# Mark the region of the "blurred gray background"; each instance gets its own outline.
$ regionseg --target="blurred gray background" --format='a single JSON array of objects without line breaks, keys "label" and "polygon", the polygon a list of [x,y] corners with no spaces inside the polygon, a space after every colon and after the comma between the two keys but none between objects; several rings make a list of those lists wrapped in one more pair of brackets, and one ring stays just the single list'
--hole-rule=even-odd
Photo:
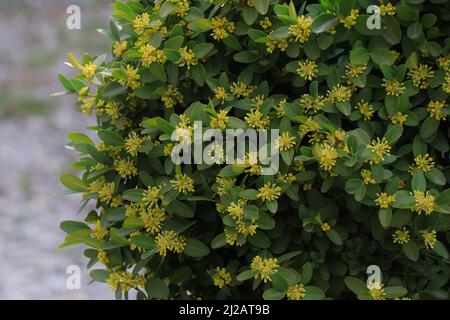
[{"label": "blurred gray background", "polygon": [[[80,196],[59,195],[63,189],[59,182],[60,173],[67,170],[76,155],[63,147],[67,142],[66,133],[74,131],[82,131],[93,122],[74,110],[75,96],[50,97],[51,93],[63,90],[57,79],[57,73],[72,74],[71,69],[64,65],[66,52],[101,54],[109,51],[111,42],[95,30],[108,27],[111,0],[92,0],[66,1],[62,0],[0,0],[0,299],[109,299],[114,297],[105,284],[90,284],[86,269],[87,259],[83,256],[81,247],[59,249],[58,245],[64,240],[64,233],[59,230],[59,222],[68,219],[82,219],[77,214]],[[66,268],[71,265],[79,265],[82,271],[82,284],[80,290],[69,290],[66,286]],[[79,5],[81,9],[81,30],[68,30],[66,26],[66,10],[69,5]]]}]

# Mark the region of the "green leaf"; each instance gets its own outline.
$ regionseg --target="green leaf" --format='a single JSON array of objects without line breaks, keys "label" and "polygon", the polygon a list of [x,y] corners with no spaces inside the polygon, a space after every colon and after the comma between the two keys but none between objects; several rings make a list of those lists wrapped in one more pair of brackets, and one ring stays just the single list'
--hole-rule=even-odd
[{"label": "green leaf", "polygon": [[120,146],[123,144],[123,140],[122,136],[115,132],[101,129],[97,131],[98,135],[106,144],[114,146]]},{"label": "green leaf", "polygon": [[155,117],[157,118],[152,118],[144,120],[142,123],[143,126],[147,126],[151,128],[158,129],[166,133],[167,133],[171,134],[175,129],[175,127],[166,120],[160,117]]},{"label": "green leaf", "polygon": [[403,127],[399,124],[394,124],[396,125],[392,125],[386,132],[384,136],[389,143],[391,145],[392,145],[399,140],[403,133]]},{"label": "green leaf", "polygon": [[324,32],[329,30],[336,26],[339,22],[338,18],[333,14],[331,13],[322,13],[314,19],[312,24],[311,29],[316,34]]},{"label": "green leaf", "polygon": [[71,190],[78,192],[86,192],[88,189],[88,184],[83,181],[77,177],[73,175],[67,174],[63,174],[60,178],[61,183],[66,187]]},{"label": "green leaf", "polygon": [[205,32],[210,30],[213,28],[212,23],[207,19],[203,18],[196,21],[189,24],[188,23],[188,28],[193,31],[198,32]]},{"label": "green leaf", "polygon": [[254,51],[242,51],[240,52],[235,54],[233,57],[234,60],[241,63],[251,63],[255,62],[259,59],[259,55]]},{"label": "green leaf", "polygon": [[89,226],[86,224],[82,222],[76,221],[63,221],[60,225],[60,229],[61,229],[67,233],[72,233],[78,230],[90,230]]},{"label": "green leaf", "polygon": [[283,292],[281,292],[274,288],[270,288],[270,289],[265,290],[263,294],[263,299],[266,300],[280,300],[284,298],[285,297],[285,293]]},{"label": "green leaf", "polygon": [[350,60],[352,64],[358,64],[356,65],[365,64],[369,62],[370,56],[368,50],[364,47],[359,47],[351,51],[350,58]]},{"label": "green leaf", "polygon": [[129,201],[137,203],[141,201],[143,197],[144,191],[143,189],[128,189],[130,190],[126,190],[123,194],[124,199]]},{"label": "green leaf", "polygon": [[236,279],[241,282],[248,280],[254,277],[255,275],[256,274],[252,271],[250,270],[246,270],[237,275]]},{"label": "green leaf", "polygon": [[270,247],[272,243],[270,239],[264,232],[260,231],[254,235],[247,238],[252,245],[258,248],[265,249],[269,248]]},{"label": "green leaf", "polygon": [[349,276],[348,276],[344,278],[344,282],[348,289],[352,291],[353,293],[357,295],[362,292],[368,290],[366,283],[355,277]]},{"label": "green leaf", "polygon": [[378,217],[381,225],[386,229],[388,228],[391,222],[392,216],[392,212],[391,208],[387,208],[385,209],[380,209],[378,213]]},{"label": "green leaf", "polygon": [[254,6],[255,8],[260,14],[265,15],[267,14],[269,6],[269,0],[254,0]]},{"label": "green leaf", "polygon": [[112,273],[108,270],[98,269],[93,269],[95,270],[91,270],[89,274],[92,279],[98,282],[105,283],[107,282],[107,280],[111,274]]},{"label": "green leaf", "polygon": [[191,238],[187,240],[186,245],[184,250],[184,254],[191,257],[198,258],[208,255],[210,251],[208,247],[202,242],[196,239]]},{"label": "green leaf", "polygon": [[205,57],[208,53],[214,49],[214,45],[211,43],[200,43],[196,45],[195,45],[193,49],[192,50],[196,58],[201,59]]},{"label": "green leaf", "polygon": [[167,81],[167,77],[164,68],[161,63],[152,63],[148,69],[150,74],[155,78],[160,81],[165,82]]},{"label": "green leaf", "polygon": [[420,129],[419,134],[421,138],[426,140],[427,139],[434,135],[435,133],[438,129],[439,125],[439,121],[435,120],[434,118],[428,117],[427,117],[423,123],[422,127]]},{"label": "green leaf", "polygon": [[391,52],[387,49],[383,48],[375,48],[370,52],[370,56],[372,60],[374,63],[379,65],[383,64],[388,65],[392,65],[394,61],[394,57]]},{"label": "green leaf", "polygon": [[171,2],[172,1],[164,1],[160,7],[159,10],[159,15],[162,19],[172,13],[172,11],[176,8],[176,4]]},{"label": "green leaf", "polygon": [[166,208],[167,212],[178,215],[179,216],[185,218],[190,218],[194,217],[194,211],[188,206],[182,202],[178,200],[173,200]]},{"label": "green leaf", "polygon": [[146,284],[146,290],[148,293],[149,297],[157,299],[167,299],[170,293],[168,285],[161,279],[156,277],[153,278],[149,279]]},{"label": "green leaf", "polygon": [[420,191],[425,192],[426,188],[426,182],[424,174],[420,172],[416,172],[413,177],[412,180],[411,184],[413,192],[414,191]]},{"label": "green leaf", "polygon": [[386,296],[386,298],[389,299],[393,299],[404,296],[405,295],[408,293],[407,289],[401,286],[388,286],[384,289]]},{"label": "green leaf", "polygon": [[406,257],[412,261],[417,261],[419,257],[419,251],[417,245],[411,239],[409,242],[402,245],[402,250]]},{"label": "green leaf", "polygon": [[434,252],[446,260],[450,259],[449,258],[449,254],[447,249],[443,243],[439,241],[436,241],[435,247],[433,249]]},{"label": "green leaf", "polygon": [[226,237],[225,233],[222,232],[215,237],[213,239],[211,242],[211,248],[213,249],[217,249],[226,246],[227,242],[226,241]]},{"label": "green leaf", "polygon": [[410,25],[407,30],[407,34],[409,38],[414,40],[419,38],[423,33],[423,28],[421,24],[419,23],[414,23]]},{"label": "green leaf", "polygon": [[154,239],[148,236],[141,235],[138,235],[130,237],[130,241],[137,246],[143,249],[149,250],[153,250],[157,247],[156,246]]},{"label": "green leaf", "polygon": [[437,185],[442,186],[446,185],[446,178],[442,172],[438,169],[436,168],[432,168],[430,171],[425,173],[425,177],[433,183]]},{"label": "green leaf", "polygon": [[326,232],[327,237],[334,243],[339,246],[342,245],[343,241],[341,237],[338,232],[334,229],[331,229]]},{"label": "green leaf", "polygon": [[254,189],[247,189],[239,193],[240,197],[244,199],[251,200],[255,200],[259,199],[257,197],[258,191]]}]

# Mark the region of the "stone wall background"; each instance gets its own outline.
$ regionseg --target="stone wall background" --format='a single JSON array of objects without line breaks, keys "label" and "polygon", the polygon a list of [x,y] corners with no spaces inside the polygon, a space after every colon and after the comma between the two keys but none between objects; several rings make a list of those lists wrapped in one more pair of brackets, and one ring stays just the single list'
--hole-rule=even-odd
[{"label": "stone wall background", "polygon": [[[103,0],[1,0],[0,5],[0,299],[111,299],[113,295],[105,284],[90,284],[86,268],[87,259],[82,255],[82,248],[78,247],[59,249],[58,245],[64,240],[64,233],[59,230],[59,222],[68,219],[78,219],[79,196],[60,195],[63,189],[59,182],[59,173],[66,171],[77,155],[63,147],[67,142],[66,134],[73,131],[85,132],[84,128],[93,122],[74,110],[74,96],[50,97],[51,93],[63,90],[57,79],[57,73],[71,74],[71,69],[64,65],[66,53],[71,51],[79,55],[85,52],[100,54],[109,51],[110,42],[95,29],[108,27],[109,1]],[[82,290],[68,290],[66,286],[66,267],[74,264],[80,266],[82,273]],[[73,4],[80,5],[82,25],[82,30],[67,30],[66,25],[66,7]]]}]

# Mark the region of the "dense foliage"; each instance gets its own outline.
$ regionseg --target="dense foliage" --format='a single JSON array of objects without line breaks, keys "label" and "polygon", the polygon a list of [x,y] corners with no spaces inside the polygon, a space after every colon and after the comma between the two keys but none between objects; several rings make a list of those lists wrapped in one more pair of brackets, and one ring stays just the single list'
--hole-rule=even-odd
[{"label": "dense foliage", "polygon": [[[91,270],[93,280],[107,282],[119,298],[128,298],[129,290],[137,292],[137,298],[214,299],[220,298],[289,299],[406,299],[449,298],[450,190],[449,132],[450,54],[450,2],[446,0],[405,0],[392,2],[372,0],[301,1],[263,0],[145,0],[114,3],[110,30],[101,32],[113,40],[112,59],[102,56],[68,56],[69,64],[80,72],[73,79],[59,75],[65,90],[78,95],[77,108],[88,116],[96,116],[97,126],[88,128],[98,134],[99,144],[83,133],[69,133],[70,146],[80,153],[80,160],[70,168],[83,171],[81,178],[65,173],[60,180],[70,191],[82,193],[84,203],[93,202],[83,221],[65,221],[61,226],[68,234],[63,246],[84,243],[90,267],[99,261],[105,268]],[[193,121],[202,120],[204,128],[281,129],[276,143],[281,153],[280,172],[275,175],[261,175],[262,163],[175,165],[170,157],[175,144],[192,142]],[[366,284],[368,266],[379,266],[383,281]],[[182,128],[185,134],[172,141],[171,132]],[[370,5],[378,6],[379,16],[371,9]]]}]

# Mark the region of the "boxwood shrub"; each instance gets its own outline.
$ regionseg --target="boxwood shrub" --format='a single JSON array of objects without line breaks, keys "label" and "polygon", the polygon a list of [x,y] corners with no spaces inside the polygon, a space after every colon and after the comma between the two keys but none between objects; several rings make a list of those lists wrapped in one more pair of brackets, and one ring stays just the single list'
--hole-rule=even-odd
[{"label": "boxwood shrub", "polygon": [[[111,39],[111,53],[97,56],[68,54],[68,64],[78,72],[74,77],[58,76],[67,92],[77,96],[76,109],[96,119],[96,125],[88,128],[97,136],[69,132],[69,146],[79,153],[79,160],[70,166],[82,175],[63,174],[60,179],[69,192],[81,193],[83,219],[62,222],[61,228],[68,234],[62,246],[83,244],[93,280],[107,283],[118,299],[324,299],[447,299],[449,294],[450,190],[449,132],[450,54],[450,6],[448,0],[407,0],[395,1],[359,0],[285,1],[279,0],[146,0],[113,2],[110,29],[99,31]],[[262,175],[264,164],[250,161],[253,155],[248,153],[241,164],[175,164],[170,157],[177,143],[192,143],[195,121],[202,121],[202,128],[229,129],[281,130],[276,144],[281,156],[277,174]],[[175,130],[185,130],[176,142],[171,137]]]}]

